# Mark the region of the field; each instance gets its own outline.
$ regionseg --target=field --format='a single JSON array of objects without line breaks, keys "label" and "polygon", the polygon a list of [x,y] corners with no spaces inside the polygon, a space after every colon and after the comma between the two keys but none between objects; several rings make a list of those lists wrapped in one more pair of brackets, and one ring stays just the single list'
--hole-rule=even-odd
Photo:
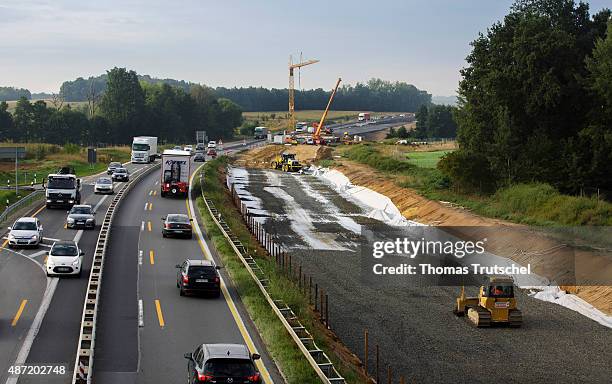
[{"label": "field", "polygon": [[410,163],[422,168],[436,168],[437,164],[441,157],[452,151],[445,150],[440,151],[422,152],[412,152],[405,155]]},{"label": "field", "polygon": [[[64,146],[31,143],[25,144],[10,144],[2,143],[0,146],[21,146],[26,147],[26,158],[19,161],[17,179],[19,185],[29,185],[33,182],[40,183],[43,178],[65,165],[73,167],[78,177],[101,172],[105,169],[110,161],[117,161],[124,162],[130,159],[130,146],[120,147],[97,148],[97,163],[90,165],[87,161],[87,148],[69,144]],[[11,185],[15,186],[15,163],[11,160],[6,161],[0,161],[0,185],[7,186],[9,179]]]},{"label": "field", "polygon": [[[88,105],[86,101],[80,101],[76,102],[64,102],[63,105],[70,105],[72,109],[77,108]],[[14,112],[14,111],[17,101],[6,101],[9,106],[8,111],[10,112]],[[47,105],[47,107],[53,107],[51,100],[47,99],[43,100]],[[34,103],[39,100],[30,100],[31,103]]]}]

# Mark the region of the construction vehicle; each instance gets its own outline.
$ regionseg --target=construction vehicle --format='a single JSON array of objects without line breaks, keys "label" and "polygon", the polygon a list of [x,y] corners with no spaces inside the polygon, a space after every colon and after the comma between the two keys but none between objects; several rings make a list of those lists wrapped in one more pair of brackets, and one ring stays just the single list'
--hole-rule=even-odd
[{"label": "construction vehicle", "polygon": [[350,145],[354,143],[354,141],[352,137],[350,136],[348,132],[344,132],[342,138],[341,137],[341,142],[346,145]]},{"label": "construction vehicle", "polygon": [[321,132],[324,127],[324,123],[338,88],[342,78],[339,78],[336,83],[334,89],[333,89],[326,107],[322,116],[319,123],[315,126],[316,130],[313,134],[312,138],[314,144],[319,145],[324,145],[325,141],[321,137]]},{"label": "construction vehicle", "polygon": [[285,172],[299,172],[302,168],[302,166],[296,158],[296,155],[292,153],[283,153],[276,156],[271,163],[271,169],[281,170]]},{"label": "construction vehicle", "polygon": [[522,322],[522,312],[517,308],[517,304],[514,294],[514,281],[512,277],[504,276],[489,277],[484,285],[480,287],[478,297],[465,297],[465,287],[462,287],[460,296],[456,299],[456,303],[453,312],[456,316],[462,316],[467,315],[468,319],[477,327],[488,327],[494,324],[504,324],[514,327],[520,327]]}]

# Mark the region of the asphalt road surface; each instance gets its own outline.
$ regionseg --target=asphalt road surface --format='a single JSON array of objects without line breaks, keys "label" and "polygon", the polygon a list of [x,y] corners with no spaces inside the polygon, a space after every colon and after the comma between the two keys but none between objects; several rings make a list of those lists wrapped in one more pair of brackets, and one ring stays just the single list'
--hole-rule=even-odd
[{"label": "asphalt road surface", "polygon": [[[75,358],[88,274],[91,266],[92,257],[99,230],[99,225],[93,230],[77,230],[65,228],[66,210],[41,208],[32,213],[42,221],[45,240],[37,249],[0,249],[0,327],[2,335],[0,341],[0,383],[62,383],[70,381]],[[80,278],[70,277],[61,278],[57,277],[47,278],[43,266],[46,253],[55,239],[76,240],[85,254],[83,261],[83,273]],[[82,203],[95,206],[99,223],[111,200],[109,195],[93,195],[93,182],[97,176],[90,176],[82,179]],[[65,374],[33,375],[9,375],[9,368],[17,363],[31,365],[50,365],[65,368]],[[145,165],[126,165],[131,173],[139,172]],[[123,183],[115,183],[115,190],[119,189]]]},{"label": "asphalt road surface", "polygon": [[[252,352],[262,353],[264,366],[258,365],[266,382],[282,382],[250,321],[225,272],[221,272],[225,286],[224,293],[220,298],[202,297],[181,297],[176,286],[176,265],[187,259],[215,258],[219,266],[219,259],[195,233],[193,239],[163,238],[161,234],[161,218],[170,213],[193,214],[185,198],[161,198],[160,193],[160,171],[155,171],[146,177],[130,192],[122,203],[112,225],[109,249],[104,271],[94,366],[94,379],[97,384],[146,383],[173,383],[186,381],[187,363],[183,356],[185,352],[192,352],[200,343],[240,343],[249,345]],[[194,224],[201,221],[196,213]],[[138,314],[142,307],[142,317]]]}]

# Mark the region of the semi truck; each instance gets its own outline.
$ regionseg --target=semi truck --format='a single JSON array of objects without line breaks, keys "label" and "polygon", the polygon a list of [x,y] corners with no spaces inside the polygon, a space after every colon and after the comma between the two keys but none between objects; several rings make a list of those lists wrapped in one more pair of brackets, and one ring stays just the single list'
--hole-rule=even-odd
[{"label": "semi truck", "polygon": [[161,183],[161,197],[174,196],[187,196],[189,190],[190,166],[191,152],[180,150],[165,150],[162,154]]},{"label": "semi truck", "polygon": [[358,121],[369,121],[371,117],[369,112],[362,112],[364,113],[359,113],[358,117]]},{"label": "semi truck", "polygon": [[254,138],[257,139],[266,139],[268,134],[268,130],[266,127],[258,126],[260,127],[255,127],[254,132]]},{"label": "semi truck", "polygon": [[77,178],[75,174],[57,173],[47,175],[46,184],[43,180],[43,188],[45,188],[46,206],[47,208],[60,207],[71,207],[76,204],[80,204],[81,200],[80,187],[81,186],[80,179]]},{"label": "semi truck", "polygon": [[148,163],[152,162],[155,158],[157,154],[157,137],[145,136],[139,136],[133,138],[131,157],[132,163]]}]

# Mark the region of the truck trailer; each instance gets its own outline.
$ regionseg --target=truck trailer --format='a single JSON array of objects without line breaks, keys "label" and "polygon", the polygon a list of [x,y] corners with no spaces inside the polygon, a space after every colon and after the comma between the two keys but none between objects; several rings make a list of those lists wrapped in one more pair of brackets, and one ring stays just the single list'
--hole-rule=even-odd
[{"label": "truck trailer", "polygon": [[268,129],[265,127],[261,126],[254,128],[254,139],[266,139],[268,134]]},{"label": "truck trailer", "polygon": [[133,137],[131,157],[132,163],[148,163],[152,162],[155,158],[157,154],[157,137],[145,136]]},{"label": "truck trailer", "polygon": [[190,166],[191,152],[180,150],[165,150],[162,155],[161,180],[161,197],[172,196],[187,196],[189,190]]}]

